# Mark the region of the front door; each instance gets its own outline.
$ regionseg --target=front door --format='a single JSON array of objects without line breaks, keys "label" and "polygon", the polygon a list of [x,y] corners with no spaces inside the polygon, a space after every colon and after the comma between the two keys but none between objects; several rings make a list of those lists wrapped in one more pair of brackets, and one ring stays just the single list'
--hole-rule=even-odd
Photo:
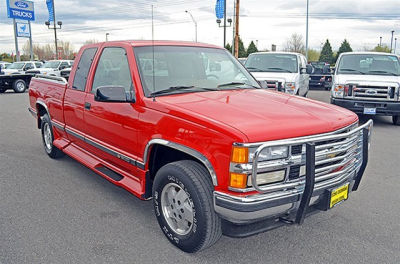
[{"label": "front door", "polygon": [[130,69],[129,63],[133,64],[133,61],[129,62],[128,57],[128,51],[133,59],[133,52],[132,48],[115,46],[108,46],[103,48],[101,55],[98,61],[90,90],[87,95],[85,101],[85,111],[84,115],[85,125],[85,132],[92,151],[105,160],[126,171],[133,172],[134,160],[137,160],[139,155],[137,149],[138,125],[138,115],[137,106],[134,101],[130,102],[117,103],[113,102],[99,102],[95,100],[95,96],[96,92],[99,87],[116,86],[122,86],[126,92],[128,98],[135,98],[135,88],[132,79],[132,73]]}]

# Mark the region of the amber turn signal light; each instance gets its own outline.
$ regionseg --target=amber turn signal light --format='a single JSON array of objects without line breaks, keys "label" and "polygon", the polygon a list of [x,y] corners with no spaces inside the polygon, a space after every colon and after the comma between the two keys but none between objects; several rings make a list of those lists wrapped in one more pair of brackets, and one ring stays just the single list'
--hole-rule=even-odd
[{"label": "amber turn signal light", "polygon": [[237,163],[247,163],[248,161],[249,152],[248,148],[242,147],[238,147],[234,146],[232,152],[232,154],[231,161]]},{"label": "amber turn signal light", "polygon": [[230,187],[241,189],[243,189],[247,187],[247,179],[248,175],[247,174],[231,173],[230,174]]}]

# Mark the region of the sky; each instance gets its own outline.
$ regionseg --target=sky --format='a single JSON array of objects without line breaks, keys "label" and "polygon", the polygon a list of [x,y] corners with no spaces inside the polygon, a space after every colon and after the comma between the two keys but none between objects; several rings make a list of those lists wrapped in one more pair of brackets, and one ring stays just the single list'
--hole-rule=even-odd
[{"label": "sky", "polygon": [[[80,48],[86,40],[104,41],[107,32],[110,40],[143,39],[152,39],[151,14],[151,5],[154,5],[154,39],[195,41],[195,28],[190,16],[184,10],[190,11],[198,24],[198,41],[223,46],[223,29],[217,26],[215,14],[215,0],[121,0],[117,1],[107,0],[55,0],[56,20],[63,22],[63,27],[58,32],[58,40],[71,42],[76,51]],[[362,50],[376,46],[381,36],[383,44],[390,46],[391,36],[391,31],[395,30],[394,36],[398,38],[397,53],[400,54],[400,0],[309,0],[310,4],[309,35],[309,47],[320,51],[325,40],[329,39],[334,50],[337,50],[344,39],[348,40],[354,50]],[[283,49],[287,39],[294,33],[301,34],[305,40],[306,28],[306,0],[240,0],[240,35],[246,46],[252,41],[256,42],[259,49],[271,49],[272,44],[276,44],[278,50]],[[54,43],[54,31],[47,29],[44,23],[48,18],[46,0],[35,0],[36,21],[32,23],[33,42],[37,44]],[[6,0],[0,0],[0,52],[15,53],[12,19],[7,18]],[[233,0],[227,0],[227,17],[233,17]],[[232,42],[233,32],[231,27],[227,29],[227,41]],[[27,39],[19,38],[20,48],[26,43]]]}]

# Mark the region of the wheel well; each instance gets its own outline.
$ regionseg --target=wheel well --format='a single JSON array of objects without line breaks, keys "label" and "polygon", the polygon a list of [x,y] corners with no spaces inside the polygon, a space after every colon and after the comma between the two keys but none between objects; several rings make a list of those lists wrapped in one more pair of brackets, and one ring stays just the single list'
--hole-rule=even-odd
[{"label": "wheel well", "polygon": [[202,162],[196,158],[186,153],[176,149],[161,145],[156,144],[153,145],[148,159],[149,165],[149,170],[146,181],[146,198],[151,197],[152,185],[157,172],[160,168],[167,164],[175,161],[184,160],[191,160],[195,161],[204,166]]},{"label": "wheel well", "polygon": [[38,115],[38,127],[40,130],[41,126],[41,120],[40,116],[41,118],[45,113],[46,115],[47,111],[44,106],[40,104],[36,104],[37,111]]}]

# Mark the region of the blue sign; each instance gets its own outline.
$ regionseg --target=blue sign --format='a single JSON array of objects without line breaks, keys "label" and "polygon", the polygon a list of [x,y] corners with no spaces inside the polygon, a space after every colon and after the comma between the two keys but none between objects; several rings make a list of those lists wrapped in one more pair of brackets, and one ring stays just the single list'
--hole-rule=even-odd
[{"label": "blue sign", "polygon": [[18,22],[16,23],[17,33],[17,37],[21,37],[30,38],[31,34],[30,29],[28,23],[22,23]]},{"label": "blue sign", "polygon": [[217,0],[215,9],[216,15],[216,16],[218,19],[222,19],[224,16],[224,10],[225,0]]},{"label": "blue sign", "polygon": [[7,4],[7,12],[8,18],[18,19],[22,20],[26,20],[35,21],[34,4],[32,1],[20,0],[6,0]]},{"label": "blue sign", "polygon": [[49,14],[49,18],[48,20],[49,22],[54,21],[54,11],[53,0],[46,0],[46,4],[48,9]]}]

